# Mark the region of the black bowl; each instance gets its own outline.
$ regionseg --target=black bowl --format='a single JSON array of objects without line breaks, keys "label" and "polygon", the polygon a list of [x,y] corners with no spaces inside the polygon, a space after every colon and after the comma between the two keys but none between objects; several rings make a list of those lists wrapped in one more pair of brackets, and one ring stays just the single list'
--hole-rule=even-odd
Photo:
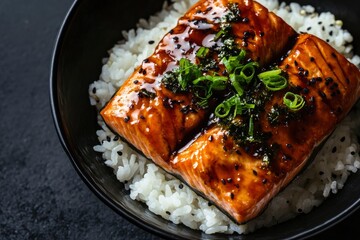
[{"label": "black bowl", "polygon": [[[98,143],[96,132],[99,128],[96,119],[96,109],[89,104],[88,88],[90,83],[98,79],[102,65],[102,58],[107,57],[107,52],[118,40],[122,38],[121,31],[135,27],[139,18],[145,18],[161,9],[164,0],[156,0],[152,1],[142,0],[125,1],[113,0],[93,1],[79,0],[74,2],[61,28],[55,48],[53,57],[50,84],[50,96],[54,121],[61,143],[77,171],[89,188],[103,201],[122,216],[146,230],[164,238],[179,239],[213,239],[217,238],[246,239],[285,239],[306,238],[317,234],[341,221],[355,211],[360,206],[360,174],[352,175],[343,189],[337,194],[330,197],[319,207],[308,214],[299,216],[284,223],[268,228],[261,229],[251,234],[238,236],[231,236],[219,234],[213,235],[206,235],[199,231],[192,230],[182,225],[175,225],[150,212],[144,204],[131,200],[123,186],[116,178],[111,169],[104,164],[101,156],[92,149]],[[360,32],[357,27],[360,22],[359,7],[354,7],[351,0],[344,0],[340,3],[336,0],[320,0],[316,1],[298,1],[302,4],[310,4],[318,6],[318,11],[331,11],[340,19],[344,20],[344,28],[349,29],[355,39],[360,39]],[[355,43],[355,50],[357,54],[360,46],[359,41]]]}]

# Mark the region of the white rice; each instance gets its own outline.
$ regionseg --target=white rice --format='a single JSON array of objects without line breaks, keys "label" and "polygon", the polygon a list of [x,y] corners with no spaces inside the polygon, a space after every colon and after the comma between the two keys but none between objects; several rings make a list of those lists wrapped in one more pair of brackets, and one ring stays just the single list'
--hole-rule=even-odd
[{"label": "white rice", "polygon": [[[150,161],[139,155],[125,143],[119,140],[115,136],[106,126],[99,115],[98,122],[101,129],[96,132],[100,145],[94,146],[94,150],[102,153],[105,164],[113,169],[117,179],[125,184],[125,188],[130,190],[130,197],[135,200],[144,202],[152,212],[176,224],[183,224],[193,229],[198,229],[210,235],[216,232],[246,234],[262,227],[269,226],[282,222],[301,214],[310,212],[313,208],[320,205],[329,195],[338,193],[344,186],[349,175],[356,172],[360,168],[359,147],[356,134],[359,112],[355,109],[338,127],[318,154],[315,161],[283,191],[273,199],[263,214],[246,224],[238,225],[234,223],[220,211],[179,181],[155,165]],[[123,33],[124,39],[109,50],[109,57],[105,59],[100,78],[89,86],[90,103],[98,109],[104,106],[117,89],[130,75],[136,66],[153,53],[155,47],[163,35],[176,25],[177,20],[196,0],[173,0],[173,4],[163,6],[163,10],[147,20],[141,19],[135,29]],[[281,17],[298,31],[311,33],[325,40],[359,67],[360,57],[352,53],[352,45],[353,37],[348,31],[342,28],[342,22],[329,12],[317,13],[312,5],[302,6],[296,3],[287,5],[276,0],[258,0]]]}]

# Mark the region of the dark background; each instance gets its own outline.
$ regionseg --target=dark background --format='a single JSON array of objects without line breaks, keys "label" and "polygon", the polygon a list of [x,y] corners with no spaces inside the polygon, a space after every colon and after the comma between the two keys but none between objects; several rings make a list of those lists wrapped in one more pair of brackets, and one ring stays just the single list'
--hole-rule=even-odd
[{"label": "dark background", "polygon": [[[49,81],[52,53],[58,32],[65,16],[73,1],[69,0],[0,0],[0,239],[160,239],[132,224],[117,214],[95,196],[78,175],[63,149],[56,133],[51,114],[49,98]],[[339,224],[321,234],[314,237],[314,239],[333,239],[349,231],[355,238],[359,236],[360,210]]]}]

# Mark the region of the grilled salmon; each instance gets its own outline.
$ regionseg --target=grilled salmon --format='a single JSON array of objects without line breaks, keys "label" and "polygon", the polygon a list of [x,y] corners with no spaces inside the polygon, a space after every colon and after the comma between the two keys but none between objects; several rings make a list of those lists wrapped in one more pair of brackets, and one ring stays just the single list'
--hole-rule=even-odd
[{"label": "grilled salmon", "polygon": [[[243,47],[247,53],[246,57],[257,61],[262,65],[269,64],[275,57],[280,56],[288,44],[290,39],[298,34],[280,18],[255,1],[243,0],[200,0],[179,20],[177,25],[167,34],[163,38],[152,55],[146,59],[142,63],[126,81],[102,110],[101,115],[109,127],[164,169],[168,169],[168,163],[171,155],[179,146],[183,145],[184,139],[191,138],[198,129],[207,119],[211,105],[207,108],[200,107],[193,102],[194,95],[185,90],[171,91],[160,82],[163,76],[178,66],[182,58],[188,59],[193,63],[199,62],[198,51],[202,46],[212,50],[216,48],[231,52],[234,45]],[[224,68],[216,64],[209,63],[208,71],[218,72],[220,76]],[[224,35],[231,35],[231,40],[223,41]],[[218,53],[214,51],[212,58],[218,60]],[[229,21],[233,28],[229,30],[228,25]]]},{"label": "grilled salmon", "polygon": [[[347,114],[358,99],[360,91],[360,73],[358,69],[328,44],[313,35],[297,33],[280,18],[255,1],[247,0],[200,0],[180,19],[175,27],[163,37],[152,55],[145,60],[124,83],[100,112],[106,124],[121,137],[166,171],[178,177],[200,194],[215,204],[237,223],[244,223],[259,215],[274,196],[280,191],[301,171],[316,148],[334,129]],[[280,71],[282,80],[287,82],[275,91],[266,85],[258,72]],[[232,108],[235,112],[231,118],[228,114]],[[234,105],[229,107],[229,98]]]},{"label": "grilled salmon", "polygon": [[[303,168],[316,147],[331,133],[339,122],[343,119],[360,96],[360,74],[359,69],[320,38],[307,34],[300,34],[294,46],[279,64],[279,68],[286,73],[289,83],[287,88],[274,93],[259,114],[258,121],[254,124],[266,137],[259,147],[258,143],[237,144],[238,132],[227,124],[216,123],[209,126],[192,142],[177,153],[171,161],[173,171],[191,186],[213,202],[238,223],[244,223],[259,215],[273,197],[289,183]],[[284,112],[282,107],[284,94],[289,91],[301,95],[306,103],[305,107],[295,114],[291,112]],[[236,121],[243,121],[238,119],[229,124],[236,126]]]}]

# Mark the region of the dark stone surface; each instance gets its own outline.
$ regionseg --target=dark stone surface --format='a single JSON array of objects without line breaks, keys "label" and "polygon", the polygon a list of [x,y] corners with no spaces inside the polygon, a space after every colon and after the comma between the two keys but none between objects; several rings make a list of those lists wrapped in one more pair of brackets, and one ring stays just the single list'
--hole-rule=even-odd
[{"label": "dark stone surface", "polygon": [[[52,52],[58,31],[69,7],[73,4],[71,0],[0,0],[0,7],[0,154],[0,239],[139,239],[159,239],[125,220],[114,212],[96,197],[82,181],[74,169],[63,149],[56,134],[51,115],[49,99],[49,74]],[[337,234],[349,231],[358,236],[360,231],[357,226],[360,221],[360,211],[350,217],[336,226],[313,239],[335,239]]]}]

